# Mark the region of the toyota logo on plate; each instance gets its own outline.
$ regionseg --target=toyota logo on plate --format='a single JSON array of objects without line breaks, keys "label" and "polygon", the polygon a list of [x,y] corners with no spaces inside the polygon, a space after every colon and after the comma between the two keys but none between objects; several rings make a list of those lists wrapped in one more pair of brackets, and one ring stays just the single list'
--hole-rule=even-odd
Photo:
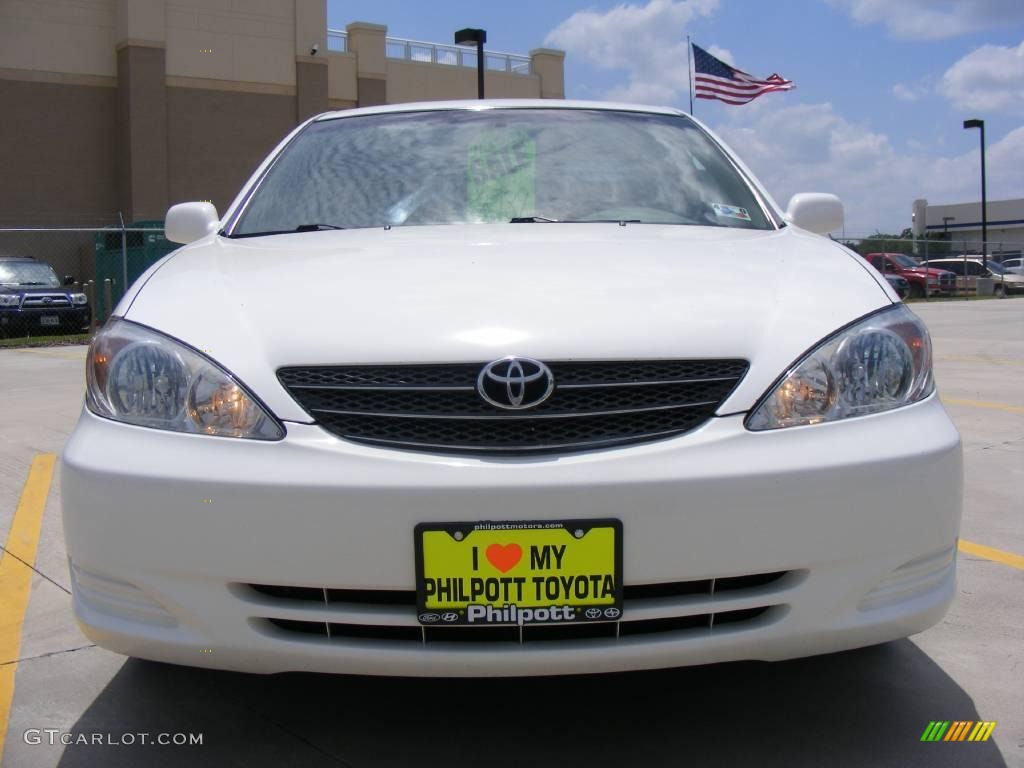
[{"label": "toyota logo on plate", "polygon": [[554,390],[554,378],[550,370],[545,364],[533,359],[511,356],[490,363],[481,370],[477,383],[477,389],[480,397],[490,404],[499,408],[513,410],[532,408],[547,400]]}]

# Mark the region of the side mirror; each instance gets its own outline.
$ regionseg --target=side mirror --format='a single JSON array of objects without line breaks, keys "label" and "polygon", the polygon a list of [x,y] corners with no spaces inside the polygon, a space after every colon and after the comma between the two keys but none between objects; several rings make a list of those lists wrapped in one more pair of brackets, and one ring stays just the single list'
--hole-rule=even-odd
[{"label": "side mirror", "polygon": [[823,235],[842,228],[844,220],[843,205],[837,196],[825,193],[800,193],[793,196],[788,205],[784,218],[793,225],[817,234]]},{"label": "side mirror", "polygon": [[63,286],[69,286],[74,285],[75,281],[74,276],[70,275],[65,275],[63,278]]},{"label": "side mirror", "polygon": [[182,244],[186,244],[202,238],[215,231],[219,223],[219,218],[215,206],[207,202],[189,202],[175,205],[168,210],[165,221],[165,236],[168,240]]}]

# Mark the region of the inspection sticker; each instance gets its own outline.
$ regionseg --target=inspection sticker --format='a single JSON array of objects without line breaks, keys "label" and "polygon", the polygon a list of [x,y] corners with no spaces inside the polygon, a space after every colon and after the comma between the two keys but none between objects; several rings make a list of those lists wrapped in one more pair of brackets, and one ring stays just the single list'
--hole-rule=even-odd
[{"label": "inspection sticker", "polygon": [[622,615],[622,523],[617,519],[596,520],[479,522],[475,523],[421,523],[415,529],[418,619],[423,625],[513,625],[618,620]]},{"label": "inspection sticker", "polygon": [[752,220],[746,208],[716,203],[712,203],[712,207],[717,216],[739,219],[747,221]]}]

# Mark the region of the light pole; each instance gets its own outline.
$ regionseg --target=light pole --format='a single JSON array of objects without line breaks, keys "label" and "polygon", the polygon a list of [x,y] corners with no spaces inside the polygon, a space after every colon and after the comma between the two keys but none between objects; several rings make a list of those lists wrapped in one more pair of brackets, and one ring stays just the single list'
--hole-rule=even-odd
[{"label": "light pole", "polygon": [[465,28],[455,32],[454,41],[455,45],[476,45],[477,53],[477,67],[478,99],[484,99],[484,74],[485,70],[484,49],[484,44],[487,40],[487,35],[486,30],[473,28]]},{"label": "light pole", "polygon": [[972,119],[963,121],[963,129],[980,128],[981,172],[981,197],[982,219],[982,250],[983,268],[987,273],[987,212],[986,189],[985,148],[985,125],[984,120],[978,119]]},{"label": "light pole", "polygon": [[947,256],[951,251],[949,243],[948,245],[949,238],[948,225],[950,221],[955,221],[955,217],[949,216],[943,216],[942,218],[944,229],[944,238],[947,242]]}]

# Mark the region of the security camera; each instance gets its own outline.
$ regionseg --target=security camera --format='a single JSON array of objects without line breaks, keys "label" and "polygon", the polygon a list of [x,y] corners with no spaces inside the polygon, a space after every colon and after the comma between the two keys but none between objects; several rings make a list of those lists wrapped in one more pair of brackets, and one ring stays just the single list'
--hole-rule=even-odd
[{"label": "security camera", "polygon": [[311,49],[310,56],[314,56],[318,53],[319,49],[319,45],[318,44],[314,44]]}]

